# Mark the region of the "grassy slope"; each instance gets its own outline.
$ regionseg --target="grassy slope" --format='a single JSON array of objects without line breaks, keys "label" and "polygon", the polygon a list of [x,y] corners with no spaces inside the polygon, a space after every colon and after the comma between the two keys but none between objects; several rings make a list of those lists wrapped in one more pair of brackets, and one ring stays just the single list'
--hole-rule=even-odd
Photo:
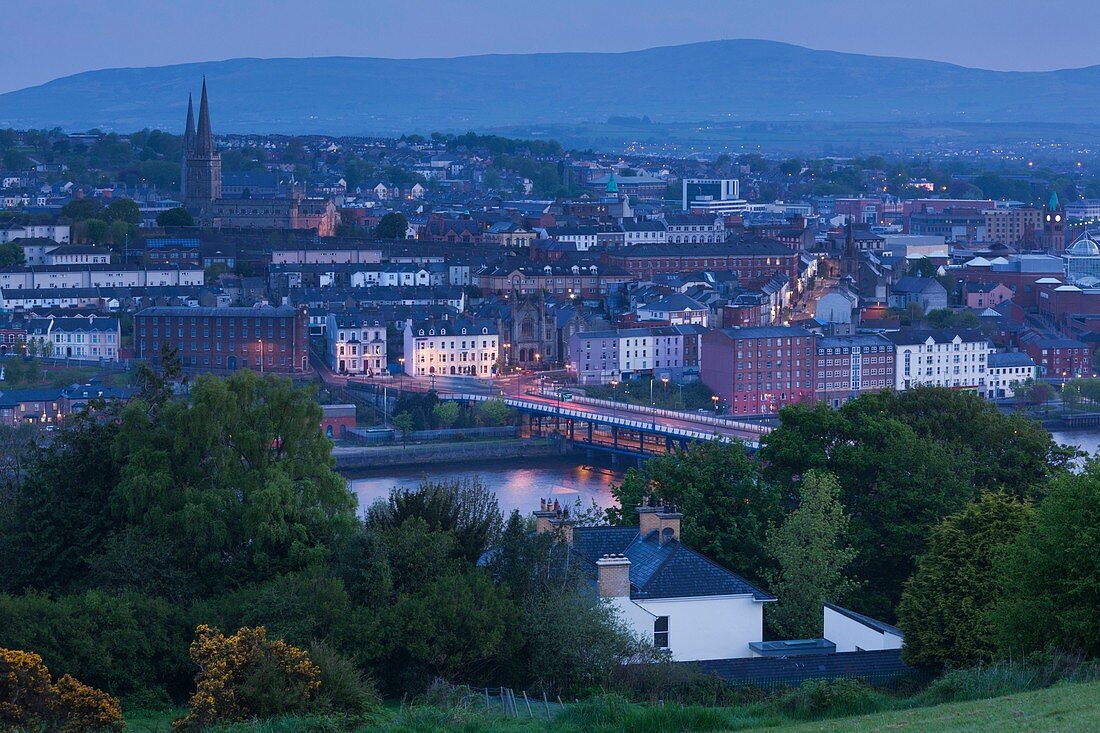
[{"label": "grassy slope", "polygon": [[932,733],[976,733],[988,731],[999,733],[1013,733],[1017,731],[1040,731],[1047,732],[1100,730],[1100,683],[1057,686],[1038,691],[964,703],[954,703],[899,711],[770,728],[768,733],[815,733],[820,732],[869,733],[873,731],[908,730]]},{"label": "grassy slope", "polygon": [[[1100,682],[1057,686],[1038,691],[962,703],[954,703],[805,723],[788,723],[775,726],[751,715],[739,720],[738,710],[712,709],[709,715],[679,715],[669,708],[661,715],[646,714],[642,709],[632,727],[641,731],[680,730],[723,730],[717,720],[725,717],[728,730],[758,730],[771,733],[865,733],[904,730],[926,733],[1013,733],[1026,731],[1065,732],[1100,730]],[[545,721],[453,716],[430,709],[416,709],[399,720],[395,710],[387,709],[381,716],[386,722],[359,729],[386,731],[494,731],[512,733],[543,731],[564,733],[619,730],[621,726],[615,724],[591,727],[559,723],[547,727]],[[127,713],[130,733],[169,733],[171,720],[181,715],[184,711],[136,712]],[[222,730],[226,733],[293,733],[311,727],[304,719],[285,718],[280,720],[232,726]],[[690,721],[703,725],[695,728]]]}]

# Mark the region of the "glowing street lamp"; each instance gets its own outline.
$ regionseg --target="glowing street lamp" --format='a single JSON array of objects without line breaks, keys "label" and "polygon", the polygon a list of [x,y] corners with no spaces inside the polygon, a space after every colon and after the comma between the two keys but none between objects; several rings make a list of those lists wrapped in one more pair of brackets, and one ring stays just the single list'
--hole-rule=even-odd
[{"label": "glowing street lamp", "polygon": [[719,397],[716,395],[712,395],[711,399],[714,406],[714,411],[716,415],[718,413],[719,403]]}]

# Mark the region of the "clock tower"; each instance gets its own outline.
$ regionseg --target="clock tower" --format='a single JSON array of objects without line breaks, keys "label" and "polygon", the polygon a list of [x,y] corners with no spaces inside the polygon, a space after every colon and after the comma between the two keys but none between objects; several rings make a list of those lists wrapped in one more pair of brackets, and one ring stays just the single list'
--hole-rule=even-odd
[{"label": "clock tower", "polygon": [[1047,251],[1058,252],[1064,251],[1066,246],[1065,235],[1065,211],[1059,200],[1056,192],[1053,191],[1049,202],[1043,209],[1041,222],[1042,226],[1041,246]]}]

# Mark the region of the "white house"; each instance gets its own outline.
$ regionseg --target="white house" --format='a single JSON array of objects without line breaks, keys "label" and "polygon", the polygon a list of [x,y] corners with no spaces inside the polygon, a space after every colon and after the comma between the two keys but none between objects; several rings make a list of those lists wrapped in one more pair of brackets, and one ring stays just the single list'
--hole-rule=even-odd
[{"label": "white house", "polygon": [[669,507],[639,506],[640,526],[571,527],[566,514],[549,506],[535,513],[538,531],[560,530],[568,547],[595,578],[598,598],[614,607],[622,620],[638,635],[652,640],[657,647],[668,649],[676,662],[752,657],[750,645],[763,640],[763,606],[776,598],[679,542],[682,515]]},{"label": "white house", "polygon": [[710,312],[708,307],[696,300],[681,293],[674,293],[665,296],[653,302],[638,306],[636,310],[639,320],[644,321],[652,320],[665,321],[673,325],[696,325],[707,326]]},{"label": "white house", "polygon": [[830,603],[825,603],[823,611],[824,615],[824,638],[835,644],[837,653],[901,649],[904,640],[902,632],[897,628],[866,616]]},{"label": "white house", "polygon": [[406,324],[404,334],[404,373],[414,376],[445,375],[464,375],[489,378],[494,374],[499,352],[499,337],[496,322],[489,320],[462,318],[454,321],[428,319],[424,320],[409,320]]},{"label": "white house", "polygon": [[53,317],[33,319],[28,323],[28,348],[46,356],[91,361],[118,361],[121,338],[120,323],[118,318],[90,315],[86,317]]},{"label": "white house", "polygon": [[990,353],[987,362],[987,377],[985,395],[988,399],[1009,398],[1015,397],[1015,389],[1020,385],[1032,380],[1038,379],[1039,372],[1038,367],[1029,355],[1023,352]]},{"label": "white house", "polygon": [[988,356],[992,351],[991,344],[983,333],[977,330],[908,329],[884,334],[894,345],[896,351],[894,388],[900,391],[923,385],[975,390],[984,395],[988,377],[987,366]]},{"label": "white house", "polygon": [[381,316],[377,314],[355,313],[328,313],[325,331],[328,348],[328,361],[331,368],[339,374],[364,374],[372,376],[381,373],[387,363],[387,327]]}]

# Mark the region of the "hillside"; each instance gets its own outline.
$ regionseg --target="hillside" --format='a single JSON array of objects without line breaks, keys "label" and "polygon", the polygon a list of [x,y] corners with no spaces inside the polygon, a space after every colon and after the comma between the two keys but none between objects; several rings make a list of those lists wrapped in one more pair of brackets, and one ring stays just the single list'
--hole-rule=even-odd
[{"label": "hillside", "polygon": [[1041,690],[970,702],[945,704],[908,710],[858,716],[808,723],[767,728],[770,733],[874,733],[879,731],[908,730],[924,733],[966,733],[1042,731],[1046,733],[1075,733],[1079,731],[1100,730],[1100,683],[1059,685]]},{"label": "hillside", "polygon": [[727,40],[612,54],[574,53],[475,56],[444,59],[396,59],[336,57],[296,59],[239,59],[148,68],[94,70],[0,96],[0,126],[132,130],[150,126],[173,130],[182,127],[188,90],[197,90],[203,74],[209,78],[216,131],[353,134],[480,130],[504,126],[601,122],[612,116],[646,116],[654,122],[754,120],[839,123],[855,121],[985,123],[1019,122],[1070,123],[1095,119],[1100,109],[1100,67],[1048,72],[994,72],[929,61],[818,51],[787,44],[754,40]]}]

